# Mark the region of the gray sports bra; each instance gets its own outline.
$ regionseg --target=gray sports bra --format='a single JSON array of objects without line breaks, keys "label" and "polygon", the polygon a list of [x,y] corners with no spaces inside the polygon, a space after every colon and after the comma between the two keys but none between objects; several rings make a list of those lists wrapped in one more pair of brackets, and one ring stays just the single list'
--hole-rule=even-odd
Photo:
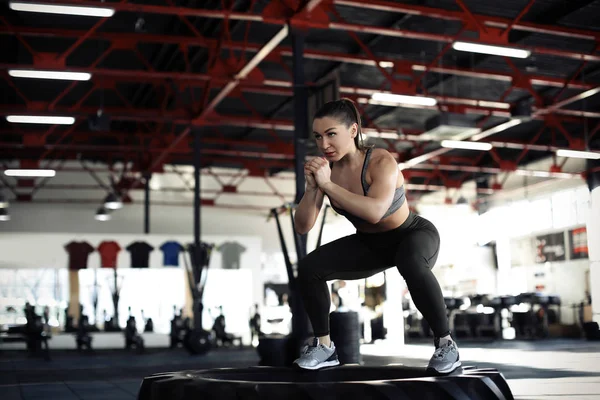
[{"label": "gray sports bra", "polygon": [[[382,218],[383,219],[397,211],[404,203],[406,199],[404,185],[400,186],[402,187],[396,188],[393,200],[390,206]],[[367,182],[365,177],[366,173],[372,150],[372,148],[368,148],[366,153],[361,175],[361,179],[364,195],[366,196],[370,187]],[[345,210],[336,208],[330,201],[332,208],[339,214],[344,216],[352,223],[361,223],[366,221],[347,212]],[[333,162],[329,165],[332,166]]]}]

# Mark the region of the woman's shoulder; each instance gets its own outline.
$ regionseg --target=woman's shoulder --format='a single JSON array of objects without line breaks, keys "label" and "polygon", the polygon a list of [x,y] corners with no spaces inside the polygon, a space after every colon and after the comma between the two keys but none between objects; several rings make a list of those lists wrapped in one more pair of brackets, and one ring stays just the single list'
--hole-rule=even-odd
[{"label": "woman's shoulder", "polygon": [[383,148],[376,148],[374,147],[370,149],[371,152],[370,159],[373,164],[379,165],[383,164],[384,165],[388,165],[393,163],[397,165],[397,162],[394,156],[387,150]]}]

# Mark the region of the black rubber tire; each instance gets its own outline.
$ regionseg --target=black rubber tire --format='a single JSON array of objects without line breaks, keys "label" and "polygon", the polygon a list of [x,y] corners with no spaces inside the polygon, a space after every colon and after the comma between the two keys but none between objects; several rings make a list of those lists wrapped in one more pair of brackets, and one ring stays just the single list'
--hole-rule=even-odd
[{"label": "black rubber tire", "polygon": [[155,374],[144,379],[138,394],[138,400],[175,400],[200,399],[204,400],[253,399],[311,399],[345,399],[352,398],[377,400],[393,399],[443,400],[447,399],[474,400],[514,400],[511,390],[501,373],[494,369],[479,369],[471,367],[462,368],[449,375],[437,376],[430,373],[424,368],[397,366],[367,367],[354,365],[348,365],[316,371],[308,371],[290,368],[264,367],[254,367],[243,369],[218,369]]}]

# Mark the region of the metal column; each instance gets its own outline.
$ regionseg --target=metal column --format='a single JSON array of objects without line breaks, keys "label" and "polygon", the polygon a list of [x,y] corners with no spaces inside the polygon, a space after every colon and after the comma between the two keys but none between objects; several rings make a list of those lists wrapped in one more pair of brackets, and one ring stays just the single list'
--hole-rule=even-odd
[{"label": "metal column", "polygon": [[[303,53],[304,49],[305,33],[300,30],[295,28],[291,28],[291,32],[293,55],[293,75],[294,117],[294,154],[295,158],[294,162],[296,181],[296,189],[295,204],[299,204],[304,194],[305,188],[304,166],[309,128],[308,113],[308,91],[305,80]],[[295,239],[297,240],[296,247],[299,259],[306,255],[306,235],[296,235]]]},{"label": "metal column", "polygon": [[149,186],[151,177],[151,174],[147,173],[145,175],[145,180],[144,189],[145,193],[144,202],[144,233],[149,235],[150,231],[150,190]]},{"label": "metal column", "polygon": [[[201,134],[198,128],[193,130],[194,140],[194,158],[193,156],[194,171],[194,245],[192,250],[193,254],[191,258],[192,268],[194,279],[194,283],[196,287],[201,280],[201,276],[202,265],[198,265],[201,259],[201,249],[200,245],[201,229],[200,221],[201,215],[201,200],[200,187],[201,183],[200,179],[201,161]],[[202,306],[200,296],[195,295],[193,299],[193,304],[194,326],[196,332],[202,331]]]},{"label": "metal column", "polygon": [[[304,50],[305,33],[295,28],[290,28],[292,42],[293,58],[294,134],[294,161],[296,181],[296,191],[295,204],[300,203],[305,191],[304,164],[306,153],[306,142],[308,138],[309,125],[308,116],[308,90],[305,83],[304,64],[303,56]],[[301,341],[307,338],[311,332],[310,323],[296,285],[290,288],[292,299],[292,311],[293,315],[292,326],[292,333],[294,340]],[[306,256],[307,248],[307,234],[301,235],[294,230],[294,222],[292,216],[292,225],[298,261]]]}]

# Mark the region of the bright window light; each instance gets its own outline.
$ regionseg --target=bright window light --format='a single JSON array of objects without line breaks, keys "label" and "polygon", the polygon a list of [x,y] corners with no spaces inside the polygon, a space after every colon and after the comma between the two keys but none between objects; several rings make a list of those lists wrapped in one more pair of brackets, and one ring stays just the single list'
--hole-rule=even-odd
[{"label": "bright window light", "polygon": [[55,170],[45,169],[8,169],[4,171],[6,176],[19,177],[54,177],[56,174]]},{"label": "bright window light", "polygon": [[402,104],[406,104],[426,106],[434,106],[437,104],[437,100],[433,98],[418,96],[412,96],[402,95],[387,93],[381,93],[380,92],[372,94],[372,100],[384,102],[388,102]]},{"label": "bright window light", "polygon": [[556,155],[562,157],[580,158],[589,159],[600,159],[600,152],[580,151],[570,150],[564,149],[560,149],[556,151]]},{"label": "bright window light", "polygon": [[518,49],[507,47],[488,45],[458,41],[453,43],[453,47],[455,50],[469,52],[488,54],[493,55],[510,57],[517,58],[526,58],[530,56],[531,52],[527,50]]},{"label": "bright window light", "polygon": [[492,144],[488,143],[475,142],[467,141],[443,140],[441,142],[441,146],[447,148],[474,150],[488,151],[492,149]]},{"label": "bright window light", "polygon": [[6,117],[8,122],[15,123],[45,124],[49,124],[72,125],[75,121],[75,117],[53,116],[45,116],[23,115],[10,115]]},{"label": "bright window light", "polygon": [[83,81],[87,81],[91,79],[91,74],[89,73],[76,72],[56,71],[32,70],[23,70],[13,69],[9,71],[9,75],[13,77],[20,78],[47,79],[60,80]]},{"label": "bright window light", "polygon": [[72,6],[49,4],[17,2],[11,2],[9,6],[13,10],[17,11],[30,12],[73,15],[81,16],[104,17],[111,17],[114,13],[114,9],[102,7],[94,7]]}]

